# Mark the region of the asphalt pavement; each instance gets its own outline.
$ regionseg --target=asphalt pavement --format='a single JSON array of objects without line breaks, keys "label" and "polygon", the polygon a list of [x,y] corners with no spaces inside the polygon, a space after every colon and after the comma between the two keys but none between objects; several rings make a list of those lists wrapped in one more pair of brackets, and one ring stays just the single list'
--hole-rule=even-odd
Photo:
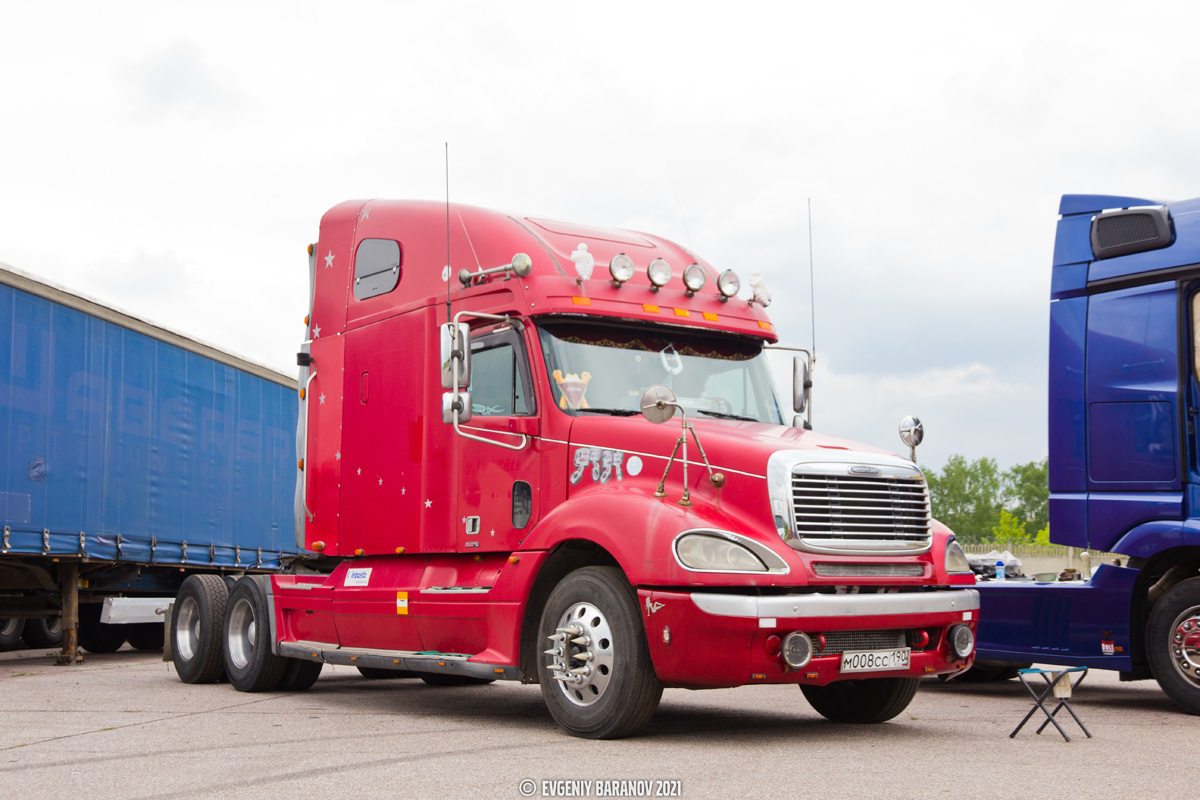
[{"label": "asphalt pavement", "polygon": [[1119,683],[1116,673],[1092,671],[1071,702],[1095,738],[1087,739],[1069,718],[1063,722],[1073,741],[1065,742],[1052,728],[1037,736],[1031,724],[1010,740],[1008,736],[1032,703],[1017,680],[987,685],[927,680],[906,712],[887,724],[864,726],[831,724],[815,714],[796,687],[762,686],[699,692],[668,689],[653,723],[639,736],[621,741],[586,741],[557,730],[536,687],[502,682],[472,688],[433,688],[418,680],[366,680],[353,668],[328,666],[312,690],[299,693],[240,694],[226,684],[186,686],[159,654],[125,651],[61,668],[42,652],[0,653],[0,798],[504,798],[559,796],[676,796],[688,798],[969,798],[1040,797],[1129,798],[1185,796],[1193,792],[1200,719],[1180,712],[1153,682]]}]

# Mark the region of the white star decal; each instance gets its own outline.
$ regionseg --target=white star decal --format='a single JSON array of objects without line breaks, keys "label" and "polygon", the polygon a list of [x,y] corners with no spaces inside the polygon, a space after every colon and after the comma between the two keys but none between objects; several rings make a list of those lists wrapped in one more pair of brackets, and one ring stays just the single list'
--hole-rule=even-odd
[{"label": "white star decal", "polygon": [[319,404],[324,404],[325,402],[326,396],[322,393],[319,397]]},{"label": "white star decal", "polygon": [[370,210],[369,208],[363,210],[360,218],[363,222],[369,218]]},{"label": "white star decal", "polygon": [[463,517],[462,520],[462,521],[465,525],[466,521],[466,517]]},{"label": "white star decal", "polygon": [[326,268],[331,268],[334,260],[334,256],[330,250],[328,254],[325,258],[326,264]]},{"label": "white star decal", "polygon": [[427,508],[431,508],[432,506],[432,501],[428,499],[425,502],[425,507]]},{"label": "white star decal", "polygon": [[358,468],[357,471],[357,475],[361,475],[361,468]]},{"label": "white star decal", "polygon": [[381,486],[382,486],[383,481],[382,478],[379,478],[378,481],[378,485]]},{"label": "white star decal", "polygon": [[341,456],[340,451],[335,452],[335,460],[340,460]]},{"label": "white star decal", "polygon": [[495,534],[495,530],[493,529],[490,531],[490,535],[494,536]]},{"label": "white star decal", "polygon": [[320,327],[318,326],[314,328],[314,339],[319,338],[320,334]]},{"label": "white star decal", "polygon": [[404,487],[402,487],[401,491],[402,495],[405,495],[406,493],[406,488]]}]

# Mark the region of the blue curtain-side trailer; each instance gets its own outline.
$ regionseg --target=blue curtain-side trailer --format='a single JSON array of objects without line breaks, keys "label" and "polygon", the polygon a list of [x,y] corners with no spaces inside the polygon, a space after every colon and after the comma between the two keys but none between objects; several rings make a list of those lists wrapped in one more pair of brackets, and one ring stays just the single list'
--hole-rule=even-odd
[{"label": "blue curtain-side trailer", "polygon": [[61,639],[64,660],[75,660],[77,644],[96,653],[115,650],[125,642],[148,649],[162,646],[162,611],[190,573],[232,575],[282,569],[296,553],[293,512],[296,467],[296,380],[0,264],[0,648],[57,646]]},{"label": "blue curtain-side trailer", "polygon": [[1049,339],[1049,448],[1050,534],[1054,543],[1126,556],[1122,566],[1104,564],[1085,582],[1045,584],[982,583],[978,655],[982,660],[1076,665],[1115,670],[1126,680],[1155,678],[1178,706],[1200,715],[1200,438],[1196,426],[1200,407],[1200,346],[1200,198],[1169,204],[1131,197],[1068,195],[1062,198],[1054,252]]}]

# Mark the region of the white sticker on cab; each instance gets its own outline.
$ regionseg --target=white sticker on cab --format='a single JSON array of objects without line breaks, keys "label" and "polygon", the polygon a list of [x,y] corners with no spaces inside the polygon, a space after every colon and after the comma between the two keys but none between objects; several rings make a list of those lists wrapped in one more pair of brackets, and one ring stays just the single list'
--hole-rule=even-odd
[{"label": "white sticker on cab", "polygon": [[368,586],[372,568],[351,568],[346,573],[343,586],[354,586],[364,587]]}]

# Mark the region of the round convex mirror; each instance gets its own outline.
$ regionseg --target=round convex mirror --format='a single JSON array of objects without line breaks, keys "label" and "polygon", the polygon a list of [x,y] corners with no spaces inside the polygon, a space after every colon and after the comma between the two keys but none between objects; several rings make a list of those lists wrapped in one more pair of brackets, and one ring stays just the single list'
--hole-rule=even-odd
[{"label": "round convex mirror", "polygon": [[677,399],[675,393],[669,388],[663,385],[652,385],[643,393],[640,404],[642,415],[651,422],[657,424],[665,423],[674,416]]}]

